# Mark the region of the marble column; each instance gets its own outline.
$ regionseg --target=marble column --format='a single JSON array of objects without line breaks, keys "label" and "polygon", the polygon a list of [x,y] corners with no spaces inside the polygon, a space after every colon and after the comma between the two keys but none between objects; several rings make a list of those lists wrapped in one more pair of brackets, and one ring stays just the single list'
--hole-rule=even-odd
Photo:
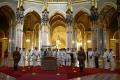
[{"label": "marble column", "polygon": [[92,23],[91,28],[91,32],[92,44],[92,48],[98,48],[98,26],[99,28],[98,23],[98,15],[97,8],[94,7],[96,6],[92,6],[91,9],[91,19]]},{"label": "marble column", "polygon": [[48,25],[42,25],[41,34],[41,40],[42,46],[47,45],[45,46],[50,45],[49,40],[49,32]]},{"label": "marble column", "polygon": [[49,19],[48,17],[49,13],[46,8],[42,13],[42,21],[41,25],[42,27],[40,33],[41,37],[41,41],[42,45],[41,43],[42,46],[46,46],[50,45],[49,38],[49,32],[50,34],[49,27],[49,21],[48,23]]},{"label": "marble column", "polygon": [[23,48],[22,47],[23,41],[22,43],[23,39],[23,31],[24,17],[24,9],[23,4],[21,5],[17,8],[16,16],[17,20],[17,23],[15,31],[16,32],[15,39],[15,47]]},{"label": "marble column", "polygon": [[107,33],[106,28],[106,24],[103,24],[103,41],[104,39],[103,44],[103,46],[106,50],[107,46]]},{"label": "marble column", "polygon": [[40,27],[42,26],[39,25],[38,38],[38,49],[40,50],[42,47],[42,37],[41,32],[41,28]]},{"label": "marble column", "polygon": [[73,48],[72,44],[73,45],[72,41],[73,43],[73,13],[69,8],[66,12],[66,20],[67,26],[67,30],[66,34],[67,32],[66,43],[66,48]]},{"label": "marble column", "polygon": [[73,45],[72,47],[73,43],[72,44],[73,40],[73,30],[72,26],[68,26],[67,29],[67,33],[66,44],[67,48],[73,48]]},{"label": "marble column", "polygon": [[13,52],[11,51],[12,45],[12,26],[9,30],[9,41],[8,50],[11,54]]},{"label": "marble column", "polygon": [[119,61],[120,59],[120,0],[117,0],[117,7],[118,19],[118,28],[119,40],[118,39],[119,43]]},{"label": "marble column", "polygon": [[119,61],[120,59],[120,16],[118,16],[118,28],[119,40],[118,39],[119,45]]},{"label": "marble column", "polygon": [[73,48],[76,48],[77,49],[76,37],[76,31],[77,30],[73,29],[73,41],[72,42]]},{"label": "marble column", "polygon": [[17,47],[22,48],[23,40],[23,24],[21,23],[17,23],[16,28],[16,34],[15,39],[16,37],[15,42],[15,47]]},{"label": "marble column", "polygon": [[119,40],[118,39],[119,45],[119,61],[120,59],[120,14],[118,17],[118,28]]},{"label": "marble column", "polygon": [[92,30],[91,34],[92,42],[92,48],[97,48],[97,29],[94,22],[92,22],[91,32]]}]

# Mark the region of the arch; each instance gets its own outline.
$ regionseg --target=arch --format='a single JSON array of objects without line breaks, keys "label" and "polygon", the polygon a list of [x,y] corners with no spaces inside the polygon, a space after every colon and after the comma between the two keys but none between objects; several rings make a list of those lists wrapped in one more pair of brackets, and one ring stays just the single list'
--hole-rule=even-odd
[{"label": "arch", "polygon": [[0,4],[1,8],[0,6],[0,22],[1,22],[3,27],[0,27],[1,29],[7,33],[9,31],[6,31],[10,29],[10,28],[15,26],[16,24],[16,18],[14,10],[12,9],[10,5],[7,5],[7,3],[5,3],[1,6]]},{"label": "arch", "polygon": [[56,14],[54,13],[62,14],[60,15],[64,16],[65,19],[66,17],[66,13],[64,11],[60,10],[52,10],[54,11],[50,11],[49,15],[49,19],[50,18]]},{"label": "arch", "polygon": [[29,7],[31,8],[25,9],[24,14],[24,16],[29,13],[33,11],[34,11],[39,14],[39,15],[41,19],[42,14],[38,9],[34,7]]},{"label": "arch", "polygon": [[118,29],[113,35],[113,39],[116,39],[117,34],[119,34]]},{"label": "arch", "polygon": [[79,7],[77,10],[77,12],[73,14],[74,17],[77,16],[75,15],[81,11],[85,12],[89,15],[91,15],[91,13],[89,9],[83,7]]},{"label": "arch", "polygon": [[16,15],[16,7],[12,4],[8,2],[1,2],[0,5],[0,7],[7,5],[13,10]]},{"label": "arch", "polygon": [[[30,25],[32,26],[34,24],[34,26],[38,23],[41,23],[41,18],[40,15],[37,12],[33,10],[33,11],[28,12],[27,14],[25,15],[25,18],[24,18],[24,26],[23,26],[23,29],[26,29],[28,28],[32,30],[34,29],[34,27],[30,27]],[[30,21],[33,21],[32,23]],[[29,22],[30,24],[28,24]],[[34,20],[34,21],[33,20]],[[31,24],[32,24],[32,25]]]},{"label": "arch", "polygon": [[107,5],[108,5],[115,8],[116,11],[117,9],[117,5],[115,3],[109,2],[104,2],[106,3],[102,3],[104,4],[100,6],[98,10],[98,13],[100,13],[103,8]]},{"label": "arch", "polygon": [[[55,12],[50,18],[49,22],[51,26],[53,26],[53,23],[55,26],[55,24],[59,25],[57,24],[61,25],[65,23],[65,19],[64,15],[63,15],[60,13],[55,11]],[[56,27],[57,27],[58,26],[56,26]],[[52,28],[52,27],[51,27],[51,28]]]}]

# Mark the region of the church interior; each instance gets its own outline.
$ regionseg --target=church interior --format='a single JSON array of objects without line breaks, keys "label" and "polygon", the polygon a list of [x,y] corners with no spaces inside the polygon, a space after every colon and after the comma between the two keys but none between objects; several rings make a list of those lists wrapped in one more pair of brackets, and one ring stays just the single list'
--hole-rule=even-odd
[{"label": "church interior", "polygon": [[[25,51],[25,58],[29,57],[28,56],[27,52],[30,48],[32,50],[36,47],[37,47],[39,51],[43,48],[48,48],[61,50],[62,49],[76,49],[76,52],[79,52],[80,47],[82,47],[86,53],[88,49],[92,49],[96,48],[100,55],[100,61],[99,61],[102,67],[104,64],[103,57],[104,53],[104,49],[112,49],[114,53],[115,57],[116,69],[118,69],[118,71],[115,70],[114,72],[107,71],[108,75],[105,71],[107,70],[101,69],[96,71],[97,75],[94,72],[96,69],[93,69],[93,73],[90,72],[86,70],[82,75],[81,72],[79,77],[78,73],[74,74],[69,74],[69,76],[65,79],[52,79],[55,80],[118,80],[120,79],[119,74],[120,76],[120,1],[118,0],[0,0],[0,80],[23,80],[25,79],[34,80],[36,79],[32,77],[26,78],[23,76],[18,78],[19,75],[14,75],[10,72],[6,74],[2,69],[7,70],[9,67],[13,66],[13,61],[12,57],[14,50],[15,52],[16,47],[23,49],[24,47]],[[4,62],[5,50],[8,50],[9,54],[7,63],[8,64],[7,69],[5,69]],[[29,66],[28,65],[27,59],[22,68],[26,67],[25,65]],[[35,73],[31,75],[36,75],[38,71],[42,72],[37,68],[36,67],[35,70],[39,70]],[[24,72],[17,71],[22,75]],[[79,65],[79,60],[77,63],[77,68]],[[87,59],[85,63],[86,65],[88,59]],[[90,73],[95,75],[89,75]],[[62,73],[61,74],[61,75],[65,76]],[[43,79],[39,79],[37,80],[41,80]],[[14,73],[15,74],[15,71],[13,71]],[[45,80],[44,77],[43,80]],[[26,72],[27,74],[27,69]],[[32,73],[35,71],[31,72]]]}]

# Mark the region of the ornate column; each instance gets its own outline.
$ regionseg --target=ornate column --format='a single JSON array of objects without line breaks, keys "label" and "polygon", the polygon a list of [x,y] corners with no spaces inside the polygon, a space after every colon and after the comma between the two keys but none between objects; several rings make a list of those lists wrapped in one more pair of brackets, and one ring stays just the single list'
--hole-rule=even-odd
[{"label": "ornate column", "polygon": [[107,48],[107,35],[106,24],[103,23],[103,39],[104,41],[103,42],[104,48]]},{"label": "ornate column", "polygon": [[76,28],[73,28],[73,41],[72,42],[73,48],[76,48],[77,49],[76,36]]},{"label": "ornate column", "polygon": [[15,31],[16,32],[15,39],[15,47],[17,47],[22,48],[23,36],[23,31],[24,17],[24,11],[23,4],[21,3],[24,3],[20,1],[20,4],[18,0],[18,3],[19,7],[18,5],[16,15],[17,21],[17,23]]},{"label": "ornate column", "polygon": [[38,36],[38,49],[40,50],[42,46],[42,40],[41,29],[41,25],[39,23],[39,27]]},{"label": "ornate column", "polygon": [[73,13],[69,8],[66,12],[66,18],[67,28],[67,32],[66,45],[67,48],[73,48],[73,42],[72,44],[73,40],[73,28],[72,23],[73,25]]},{"label": "ornate column", "polygon": [[46,8],[45,10],[44,8],[44,11],[42,13],[42,21],[41,25],[42,27],[41,32],[40,36],[41,34],[41,44],[42,42],[41,46],[48,45],[50,45],[49,40],[49,21],[48,23],[49,19],[49,16],[48,18],[49,13]]},{"label": "ornate column", "polygon": [[99,46],[97,45],[98,43],[97,44],[98,39],[97,41],[98,37],[97,38],[98,34],[97,32],[98,30],[97,22],[98,20],[98,16],[97,7],[96,9],[93,5],[91,8],[91,19],[92,23],[91,28],[92,34],[91,32],[92,44],[92,48],[97,48]]},{"label": "ornate column", "polygon": [[120,0],[117,0],[117,6],[118,18],[118,27],[119,39],[119,60],[120,58]]}]

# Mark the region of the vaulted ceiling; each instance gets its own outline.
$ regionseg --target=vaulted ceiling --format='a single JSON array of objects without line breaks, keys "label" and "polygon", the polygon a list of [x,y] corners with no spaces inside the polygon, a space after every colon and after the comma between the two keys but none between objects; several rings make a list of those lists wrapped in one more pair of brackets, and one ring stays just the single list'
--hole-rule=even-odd
[{"label": "vaulted ceiling", "polygon": [[50,25],[51,29],[50,27],[51,33],[56,27],[61,26],[65,27],[65,18],[62,14],[58,13],[55,13],[50,19],[49,21]]},{"label": "vaulted ceiling", "polygon": [[25,16],[24,21],[24,29],[23,27],[24,31],[30,31],[34,30],[36,24],[41,23],[41,19],[39,15],[39,14],[34,11],[30,12]]},{"label": "vaulted ceiling", "polygon": [[13,25],[15,22],[15,15],[12,9],[7,5],[0,7],[0,30],[2,30],[5,34],[5,36],[8,36],[8,29],[11,27],[13,27]]},{"label": "vaulted ceiling", "polygon": [[110,30],[111,32],[110,31],[111,35],[112,36],[110,36],[111,38],[118,29],[118,25],[117,16],[117,12],[114,7],[110,6],[112,5],[107,5],[101,10],[100,15],[100,20],[102,24],[106,24],[106,28]]},{"label": "vaulted ceiling", "polygon": [[81,29],[80,25],[81,26],[84,27],[85,30],[88,30],[90,27],[90,18],[88,14],[89,13],[87,13],[84,11],[80,11],[75,15],[74,22],[75,23],[77,28]]}]

